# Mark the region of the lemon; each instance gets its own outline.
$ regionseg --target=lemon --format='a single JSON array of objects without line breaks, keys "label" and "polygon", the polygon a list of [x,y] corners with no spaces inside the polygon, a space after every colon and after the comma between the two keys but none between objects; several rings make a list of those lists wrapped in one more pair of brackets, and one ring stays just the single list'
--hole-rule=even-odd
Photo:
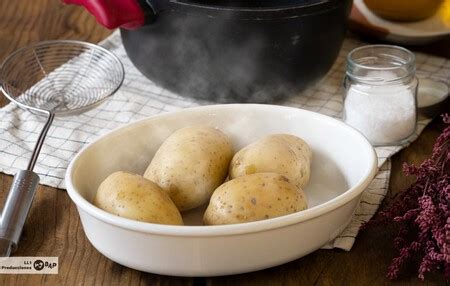
[{"label": "lemon", "polygon": [[437,11],[441,4],[442,4],[443,0],[364,0],[364,2],[369,9],[376,14],[381,17],[389,20],[400,21],[415,21],[424,19],[429,17],[433,15]]}]

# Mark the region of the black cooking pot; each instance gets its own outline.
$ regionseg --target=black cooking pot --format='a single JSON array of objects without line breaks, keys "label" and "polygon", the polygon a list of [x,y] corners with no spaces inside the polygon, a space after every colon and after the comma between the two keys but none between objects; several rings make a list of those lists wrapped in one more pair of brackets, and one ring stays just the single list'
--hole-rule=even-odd
[{"label": "black cooking pot", "polygon": [[145,16],[145,25],[133,30],[121,29],[121,34],[126,51],[134,65],[146,76],[156,83],[171,91],[181,95],[221,102],[268,102],[291,95],[320,78],[328,71],[335,60],[345,35],[347,18],[352,2],[351,0],[252,0],[231,1],[219,0],[210,1],[202,0],[143,0],[138,3]]}]

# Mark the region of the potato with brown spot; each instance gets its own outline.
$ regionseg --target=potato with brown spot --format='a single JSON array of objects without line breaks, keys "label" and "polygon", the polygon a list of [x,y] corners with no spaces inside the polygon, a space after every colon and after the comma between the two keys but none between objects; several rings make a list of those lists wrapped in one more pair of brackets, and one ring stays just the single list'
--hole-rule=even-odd
[{"label": "potato with brown spot", "polygon": [[217,225],[241,223],[255,221],[277,217],[297,212],[307,208],[307,204],[305,195],[303,191],[289,182],[287,178],[281,175],[274,173],[258,173],[249,175],[242,176],[225,183],[215,190],[203,218],[205,225]]},{"label": "potato with brown spot", "polygon": [[305,188],[310,178],[310,167],[312,159],[312,153],[311,149],[306,142],[299,137],[287,134],[275,134],[263,138],[245,147],[236,153],[231,161],[229,174],[231,179],[246,175],[264,172],[274,172],[286,176],[294,184],[300,188]]},{"label": "potato with brown spot", "polygon": [[177,225],[183,225],[183,221],[180,213],[166,192],[165,192],[156,184],[146,179],[139,175],[119,171],[112,174],[105,179],[100,185],[98,189],[93,203],[98,207],[112,214],[127,218],[151,223]]},{"label": "potato with brown spot", "polygon": [[188,210],[200,206],[208,201],[212,193],[226,178],[229,164],[233,154],[232,144],[227,136],[219,130],[209,127],[187,127],[176,131],[168,138],[164,142],[155,155],[153,159],[145,172],[144,177],[156,183],[169,194],[171,198],[180,211]]}]

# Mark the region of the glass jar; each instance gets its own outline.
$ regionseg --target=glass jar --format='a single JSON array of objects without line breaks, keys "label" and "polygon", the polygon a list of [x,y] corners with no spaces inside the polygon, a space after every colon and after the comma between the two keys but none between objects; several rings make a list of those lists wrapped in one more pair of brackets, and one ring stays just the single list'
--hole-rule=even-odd
[{"label": "glass jar", "polygon": [[344,122],[360,131],[375,146],[380,146],[401,144],[413,134],[416,128],[417,114],[417,93],[418,81],[415,75],[415,57],[413,53],[403,47],[388,45],[369,45],[354,49],[347,55],[347,63],[346,76],[344,82],[345,90],[343,116]]}]

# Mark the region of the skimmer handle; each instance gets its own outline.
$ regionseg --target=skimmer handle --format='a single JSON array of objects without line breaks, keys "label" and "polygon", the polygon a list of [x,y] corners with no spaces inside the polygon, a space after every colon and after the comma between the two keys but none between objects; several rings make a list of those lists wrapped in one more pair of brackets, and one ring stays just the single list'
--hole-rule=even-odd
[{"label": "skimmer handle", "polygon": [[4,257],[9,256],[11,252],[15,250],[19,241],[22,230],[26,219],[39,182],[39,176],[34,172],[26,170],[20,170],[15,176],[6,200],[0,220],[0,256]]}]

